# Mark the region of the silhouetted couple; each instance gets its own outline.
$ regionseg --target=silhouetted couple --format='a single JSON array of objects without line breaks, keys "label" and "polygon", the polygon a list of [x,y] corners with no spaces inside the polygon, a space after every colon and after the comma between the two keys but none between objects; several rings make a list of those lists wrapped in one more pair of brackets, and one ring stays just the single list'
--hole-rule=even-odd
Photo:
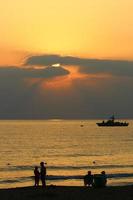
[{"label": "silhouetted couple", "polygon": [[89,186],[90,188],[90,186],[97,187],[105,187],[107,183],[107,177],[105,171],[102,171],[101,174],[96,174],[92,175],[90,170],[89,172],[88,170],[88,174],[84,176],[84,184],[85,186]]},{"label": "silhouetted couple", "polygon": [[40,165],[40,173],[38,167],[36,166],[34,170],[34,173],[35,177],[34,175],[35,181],[35,186],[39,186],[39,181],[41,178],[42,186],[45,187],[46,185],[46,167],[44,162],[41,162]]}]

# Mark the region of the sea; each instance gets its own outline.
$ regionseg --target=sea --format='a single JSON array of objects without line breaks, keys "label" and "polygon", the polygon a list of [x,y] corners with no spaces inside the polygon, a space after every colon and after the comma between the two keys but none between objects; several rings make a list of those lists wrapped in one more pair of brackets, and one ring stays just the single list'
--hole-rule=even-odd
[{"label": "sea", "polygon": [[94,174],[98,174],[104,170],[107,175],[108,185],[128,185],[133,184],[133,120],[126,120],[130,123],[128,127],[98,127],[95,122],[100,122],[100,120],[0,120],[0,188],[10,188],[28,186],[34,185],[34,166],[40,166],[41,161],[46,162],[47,174],[47,185],[84,186],[83,178],[87,171],[91,171]]}]

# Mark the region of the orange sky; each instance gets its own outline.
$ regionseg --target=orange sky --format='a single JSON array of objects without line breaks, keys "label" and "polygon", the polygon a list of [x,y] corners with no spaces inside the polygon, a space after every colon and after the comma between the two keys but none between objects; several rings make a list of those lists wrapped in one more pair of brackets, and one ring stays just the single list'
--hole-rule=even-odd
[{"label": "orange sky", "polygon": [[97,0],[93,1],[83,0],[56,0],[52,1],[46,0],[25,0],[21,1],[15,0],[0,0],[0,22],[1,26],[0,41],[0,51],[1,55],[0,60],[0,65],[9,65],[13,64],[17,65],[23,61],[24,57],[30,54],[47,54],[51,53],[65,55],[71,55],[83,57],[123,59],[133,59],[133,11],[132,13],[133,5],[133,0],[107,0]]}]

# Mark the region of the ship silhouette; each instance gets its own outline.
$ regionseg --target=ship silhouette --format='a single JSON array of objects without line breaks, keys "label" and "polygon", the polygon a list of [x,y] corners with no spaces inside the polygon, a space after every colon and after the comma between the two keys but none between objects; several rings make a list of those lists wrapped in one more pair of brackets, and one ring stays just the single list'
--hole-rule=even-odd
[{"label": "ship silhouette", "polygon": [[99,126],[127,126],[130,124],[126,122],[115,121],[115,118],[113,114],[109,119],[110,120],[99,122],[100,123],[95,123]]}]

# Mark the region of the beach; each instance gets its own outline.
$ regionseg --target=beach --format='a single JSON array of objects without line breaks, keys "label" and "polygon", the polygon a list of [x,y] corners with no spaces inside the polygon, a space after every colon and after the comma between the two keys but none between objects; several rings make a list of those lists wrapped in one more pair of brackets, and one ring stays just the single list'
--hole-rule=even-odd
[{"label": "beach", "polygon": [[49,186],[45,187],[47,188],[37,187],[39,188],[31,187],[14,188],[10,189],[0,189],[0,198],[3,200],[40,200],[45,199],[45,200],[49,199],[58,200],[85,200],[89,199],[96,200],[132,200],[133,198],[133,185],[129,186],[115,186],[103,188],[92,188],[77,186],[56,186],[53,185]]}]

